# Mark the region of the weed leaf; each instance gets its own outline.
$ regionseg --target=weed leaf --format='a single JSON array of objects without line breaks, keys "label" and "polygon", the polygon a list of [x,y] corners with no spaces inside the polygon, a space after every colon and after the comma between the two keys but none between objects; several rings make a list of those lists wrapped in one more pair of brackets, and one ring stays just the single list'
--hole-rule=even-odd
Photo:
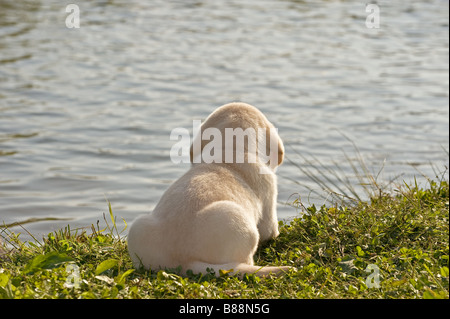
[{"label": "weed leaf", "polygon": [[107,270],[108,270],[117,266],[119,261],[116,259],[109,259],[100,263],[97,267],[95,271],[95,275],[99,275]]},{"label": "weed leaf", "polygon": [[6,285],[9,281],[10,275],[5,273],[0,273],[0,287],[5,287]]},{"label": "weed leaf", "polygon": [[55,252],[51,252],[46,254],[37,256],[30,261],[25,268],[24,271],[25,274],[29,274],[44,269],[51,269],[57,267],[66,262],[73,261],[73,259],[67,255],[63,253]]}]

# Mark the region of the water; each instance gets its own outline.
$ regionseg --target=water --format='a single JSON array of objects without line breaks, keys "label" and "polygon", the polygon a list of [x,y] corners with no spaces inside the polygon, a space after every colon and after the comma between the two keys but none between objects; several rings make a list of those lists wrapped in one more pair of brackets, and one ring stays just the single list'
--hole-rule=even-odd
[{"label": "water", "polygon": [[[366,28],[366,1],[77,1],[80,11],[80,29],[67,29],[65,5],[59,1],[20,1],[0,0],[0,220],[6,224],[31,218],[67,218],[71,220],[34,222],[26,225],[26,229],[36,237],[71,224],[71,228],[91,226],[108,210],[105,198],[110,200],[121,229],[123,217],[129,224],[138,214],[150,211],[168,186],[188,169],[189,165],[172,164],[168,155],[174,142],[169,139],[171,130],[178,127],[192,129],[193,119],[203,119],[218,106],[233,101],[244,101],[259,107],[276,126],[286,145],[287,158],[304,167],[314,166],[314,157],[325,167],[333,168],[339,162],[344,175],[354,181],[353,172],[343,153],[356,158],[350,139],[356,144],[368,168],[376,174],[387,160],[378,181],[389,181],[401,173],[398,182],[416,177],[421,185],[426,186],[424,175],[432,177],[443,172],[448,165],[449,91],[449,24],[448,1],[378,1],[380,12],[380,29]],[[300,193],[305,202],[321,204],[324,200],[308,190],[323,191],[292,163],[286,161],[279,169],[279,218],[286,219],[299,213],[285,204],[293,193]],[[15,231],[24,233],[23,228],[13,227]]]}]

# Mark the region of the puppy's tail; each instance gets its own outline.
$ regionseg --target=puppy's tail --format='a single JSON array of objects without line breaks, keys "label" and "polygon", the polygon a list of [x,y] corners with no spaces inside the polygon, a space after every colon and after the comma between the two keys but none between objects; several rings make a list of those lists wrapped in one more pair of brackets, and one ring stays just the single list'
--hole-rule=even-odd
[{"label": "puppy's tail", "polygon": [[207,273],[207,269],[214,270],[216,276],[220,275],[221,271],[224,271],[228,274],[233,275],[237,275],[242,278],[246,274],[253,274],[259,277],[264,277],[270,274],[278,276],[286,272],[294,267],[284,266],[278,266],[280,267],[272,266],[259,266],[242,263],[213,264],[211,264],[200,262],[193,262],[184,269],[188,270],[192,270],[193,273]]}]

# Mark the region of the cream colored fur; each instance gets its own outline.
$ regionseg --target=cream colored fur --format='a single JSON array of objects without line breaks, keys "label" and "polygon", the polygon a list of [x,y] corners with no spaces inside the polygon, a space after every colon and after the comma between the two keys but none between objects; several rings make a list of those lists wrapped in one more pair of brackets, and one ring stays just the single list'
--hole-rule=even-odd
[{"label": "cream colored fur", "polygon": [[[168,188],[153,211],[149,214],[138,217],[131,226],[128,236],[128,250],[136,268],[142,266],[147,269],[174,268],[181,266],[183,274],[189,269],[196,273],[206,273],[207,268],[213,269],[218,276],[220,269],[225,270],[233,269],[233,273],[255,273],[260,276],[272,273],[276,274],[285,271],[291,267],[262,267],[254,265],[253,256],[259,244],[279,235],[276,210],[277,184],[274,167],[282,163],[284,152],[283,143],[277,134],[278,144],[275,166],[264,163],[257,159],[256,163],[193,163],[191,168],[179,179]],[[244,103],[230,103],[215,110],[200,127],[202,132],[209,127],[217,127],[224,136],[224,128],[264,128],[268,131],[273,126],[257,108]],[[191,161],[196,155],[191,146]],[[203,140],[202,149],[209,142]],[[265,174],[260,174],[261,169],[266,170]]]}]

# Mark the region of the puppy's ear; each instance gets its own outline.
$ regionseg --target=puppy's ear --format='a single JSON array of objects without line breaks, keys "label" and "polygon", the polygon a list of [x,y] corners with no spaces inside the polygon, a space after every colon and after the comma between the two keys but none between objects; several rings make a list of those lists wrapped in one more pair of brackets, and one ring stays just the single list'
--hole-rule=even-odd
[{"label": "puppy's ear", "polygon": [[272,169],[276,169],[277,166],[281,165],[284,159],[284,145],[278,133],[276,128],[272,127],[266,129],[267,134],[266,137],[266,154],[269,153],[270,155],[270,162],[268,163]]},{"label": "puppy's ear", "polygon": [[278,135],[278,165],[279,167],[282,163],[284,159],[284,145],[280,137]]}]

